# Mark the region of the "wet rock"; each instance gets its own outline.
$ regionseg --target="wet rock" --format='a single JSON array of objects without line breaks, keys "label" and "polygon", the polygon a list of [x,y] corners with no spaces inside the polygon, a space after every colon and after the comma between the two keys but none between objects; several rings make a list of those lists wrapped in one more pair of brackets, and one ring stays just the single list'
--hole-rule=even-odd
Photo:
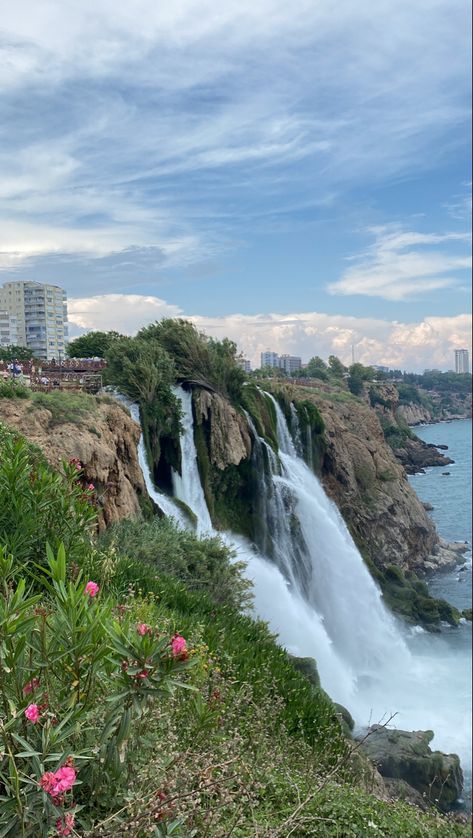
[{"label": "wet rock", "polygon": [[429,744],[434,735],[432,731],[406,731],[389,729],[379,725],[374,725],[369,729],[370,735],[361,745],[361,749],[374,763],[383,777],[402,780],[422,795],[426,800],[444,811],[448,810],[460,796],[463,786],[463,775],[458,756],[430,750]]}]

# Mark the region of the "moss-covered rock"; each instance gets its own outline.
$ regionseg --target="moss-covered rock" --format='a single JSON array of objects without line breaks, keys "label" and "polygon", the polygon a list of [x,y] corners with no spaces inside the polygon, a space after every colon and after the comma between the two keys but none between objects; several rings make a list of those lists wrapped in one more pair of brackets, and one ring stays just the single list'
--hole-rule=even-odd
[{"label": "moss-covered rock", "polygon": [[426,797],[428,801],[444,811],[448,810],[460,796],[463,786],[463,776],[458,756],[454,754],[447,755],[430,749],[429,744],[434,735],[432,731],[416,731],[412,732],[390,729],[380,725],[373,725],[369,730],[369,735],[361,745],[361,749],[376,765],[382,776],[403,780]]}]

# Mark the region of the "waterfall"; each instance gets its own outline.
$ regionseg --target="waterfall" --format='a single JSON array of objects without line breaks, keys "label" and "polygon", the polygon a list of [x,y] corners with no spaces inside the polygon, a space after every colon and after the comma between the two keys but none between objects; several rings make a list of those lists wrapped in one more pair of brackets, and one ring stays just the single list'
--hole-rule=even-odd
[{"label": "waterfall", "polygon": [[197,535],[204,535],[213,531],[212,524],[200,478],[198,467],[197,453],[195,447],[193,430],[194,426],[192,403],[192,393],[180,387],[174,387],[173,392],[181,403],[183,432],[181,436],[181,474],[173,470],[172,475],[174,494],[182,501],[195,513],[197,521]]},{"label": "waterfall", "polygon": [[[459,754],[465,767],[471,764],[471,735],[464,658],[452,656],[450,648],[442,637],[432,636],[420,629],[402,627],[384,607],[380,592],[366,568],[337,508],[327,497],[319,481],[300,457],[280,407],[273,399],[277,420],[279,456],[258,435],[250,419],[249,424],[254,439],[253,458],[259,485],[257,510],[262,522],[255,546],[234,533],[218,533],[246,564],[246,575],[254,583],[254,608],[291,654],[315,657],[323,684],[332,699],[346,705],[360,726],[385,720],[396,712],[395,726],[406,729],[431,729],[435,731],[434,747]],[[182,406],[183,420],[181,475],[173,474],[174,493],[191,508],[198,520],[198,533],[214,533],[199,475],[193,428],[192,395],[181,388],[174,388]],[[146,460],[139,459],[146,477]],[[159,493],[157,503],[162,507]]]},{"label": "waterfall", "polygon": [[[189,520],[174,501],[174,500],[163,493],[156,490],[148,463],[143,433],[141,433],[138,445],[138,459],[148,493],[151,498],[163,513],[164,515],[173,517],[178,527],[182,529],[189,529]],[[118,400],[127,405],[133,420],[140,425],[140,413],[138,405],[130,402],[121,396]]]}]

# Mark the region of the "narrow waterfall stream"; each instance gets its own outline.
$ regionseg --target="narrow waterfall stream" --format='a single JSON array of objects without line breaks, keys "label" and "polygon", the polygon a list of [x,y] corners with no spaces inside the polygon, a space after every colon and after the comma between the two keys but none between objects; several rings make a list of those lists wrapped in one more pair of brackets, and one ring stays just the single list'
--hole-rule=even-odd
[{"label": "narrow waterfall stream", "polygon": [[[368,571],[337,508],[327,497],[319,481],[298,453],[279,405],[274,401],[278,426],[279,456],[252,430],[255,437],[254,457],[258,459],[259,493],[259,513],[264,518],[256,546],[234,533],[218,533],[247,565],[246,575],[254,582],[254,611],[266,621],[290,653],[316,658],[323,686],[332,698],[348,707],[360,727],[384,721],[395,712],[394,726],[404,729],[432,729],[435,733],[433,748],[458,753],[467,772],[471,765],[471,730],[466,673],[441,636],[431,636],[418,627],[411,629],[397,622],[384,606],[380,592]],[[192,395],[181,388],[174,388],[182,406],[184,431],[181,440],[182,474],[173,476],[174,493],[190,507],[197,517],[199,534],[214,532],[199,475],[193,431]]]}]

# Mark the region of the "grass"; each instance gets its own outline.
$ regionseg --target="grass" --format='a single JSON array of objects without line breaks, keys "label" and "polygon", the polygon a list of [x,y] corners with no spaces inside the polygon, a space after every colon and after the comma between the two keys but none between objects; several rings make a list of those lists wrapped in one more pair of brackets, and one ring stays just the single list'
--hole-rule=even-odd
[{"label": "grass", "polygon": [[97,413],[97,401],[94,396],[82,393],[50,392],[52,393],[32,392],[30,411],[41,408],[48,410],[51,414],[50,423],[50,427],[53,427],[68,423],[80,426],[83,424]]}]

